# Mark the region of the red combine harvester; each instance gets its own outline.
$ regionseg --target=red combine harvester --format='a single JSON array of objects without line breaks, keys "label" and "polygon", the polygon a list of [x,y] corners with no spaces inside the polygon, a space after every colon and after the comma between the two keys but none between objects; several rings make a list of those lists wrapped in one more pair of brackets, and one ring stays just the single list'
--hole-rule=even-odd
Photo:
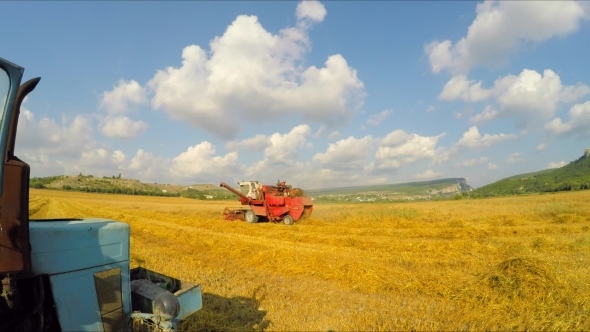
[{"label": "red combine harvester", "polygon": [[270,222],[278,222],[282,221],[285,225],[291,225],[302,218],[310,215],[313,209],[313,203],[311,197],[304,196],[303,190],[285,184],[285,181],[279,181],[276,186],[266,185],[262,185],[257,181],[238,182],[240,190],[235,189],[223,182],[219,185],[227,189],[240,197],[240,201],[242,205],[249,205],[250,209],[235,209],[225,208],[223,215],[225,220],[244,220],[251,223],[257,223],[260,217],[266,218]]}]

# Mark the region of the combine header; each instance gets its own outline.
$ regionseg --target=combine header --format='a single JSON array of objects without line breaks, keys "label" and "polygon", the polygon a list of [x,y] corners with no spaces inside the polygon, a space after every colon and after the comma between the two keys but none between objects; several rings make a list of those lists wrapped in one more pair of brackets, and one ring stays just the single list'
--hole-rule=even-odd
[{"label": "combine header", "polygon": [[223,215],[225,220],[244,220],[251,223],[257,223],[260,217],[266,218],[270,222],[278,222],[282,221],[285,225],[291,225],[302,218],[310,215],[313,209],[313,205],[311,197],[305,196],[302,190],[285,184],[285,181],[279,181],[276,186],[266,185],[262,185],[257,181],[249,181],[245,182],[238,182],[240,190],[235,189],[223,182],[219,185],[227,189],[240,197],[240,201],[242,205],[249,205],[250,208],[236,209],[225,208]]}]

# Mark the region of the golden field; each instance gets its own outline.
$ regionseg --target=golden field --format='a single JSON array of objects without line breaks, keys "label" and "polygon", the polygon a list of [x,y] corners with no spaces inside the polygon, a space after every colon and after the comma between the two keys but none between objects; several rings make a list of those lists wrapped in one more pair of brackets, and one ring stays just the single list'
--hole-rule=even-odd
[{"label": "golden field", "polygon": [[230,331],[279,330],[283,331],[398,330],[590,330],[590,191],[521,197],[435,202],[372,204],[317,204],[311,218],[292,226],[264,223],[229,222],[220,219],[224,206],[239,206],[228,202],[205,202],[187,199],[74,193],[59,191],[31,190],[30,208],[31,218],[100,217],[124,221],[131,225],[131,258],[133,266],[141,265],[171,276],[202,284],[205,307],[182,325],[185,331]]}]

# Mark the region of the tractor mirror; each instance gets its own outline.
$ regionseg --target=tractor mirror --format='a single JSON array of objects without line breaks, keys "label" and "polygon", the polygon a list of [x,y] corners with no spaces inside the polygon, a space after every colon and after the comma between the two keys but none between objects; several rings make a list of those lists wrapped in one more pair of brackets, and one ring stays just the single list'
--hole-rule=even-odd
[{"label": "tractor mirror", "polygon": [[14,111],[14,101],[25,69],[1,58],[0,59],[0,104],[1,108],[0,121],[0,157],[2,158],[0,162],[0,197],[2,197],[4,185],[4,168],[7,156],[7,152],[12,114]]}]

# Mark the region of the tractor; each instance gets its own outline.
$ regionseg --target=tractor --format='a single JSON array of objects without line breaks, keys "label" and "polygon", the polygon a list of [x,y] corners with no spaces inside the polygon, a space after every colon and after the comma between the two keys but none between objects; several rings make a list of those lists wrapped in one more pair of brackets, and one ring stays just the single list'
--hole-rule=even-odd
[{"label": "tractor", "polygon": [[174,332],[183,319],[202,308],[202,297],[200,285],[176,279],[141,267],[130,269],[130,228],[127,223],[111,220],[94,218],[80,219],[51,219],[29,220],[29,190],[30,166],[16,156],[14,152],[20,106],[26,96],[35,89],[40,81],[39,77],[20,84],[25,69],[0,57],[0,155],[3,159],[0,165],[0,278],[2,285],[0,296],[0,332],[30,332],[93,331],[97,332],[132,331]]},{"label": "tractor", "polygon": [[241,205],[249,205],[249,208],[235,209],[225,208],[223,212],[223,216],[225,220],[244,220],[250,223],[257,223],[261,217],[266,219],[270,222],[281,222],[286,225],[290,225],[304,217],[310,216],[313,210],[313,202],[311,197],[305,196],[303,190],[287,185],[285,181],[277,181],[277,185],[263,185],[256,181],[243,181],[238,183],[240,190],[235,189],[223,182],[219,185],[239,196]]}]

